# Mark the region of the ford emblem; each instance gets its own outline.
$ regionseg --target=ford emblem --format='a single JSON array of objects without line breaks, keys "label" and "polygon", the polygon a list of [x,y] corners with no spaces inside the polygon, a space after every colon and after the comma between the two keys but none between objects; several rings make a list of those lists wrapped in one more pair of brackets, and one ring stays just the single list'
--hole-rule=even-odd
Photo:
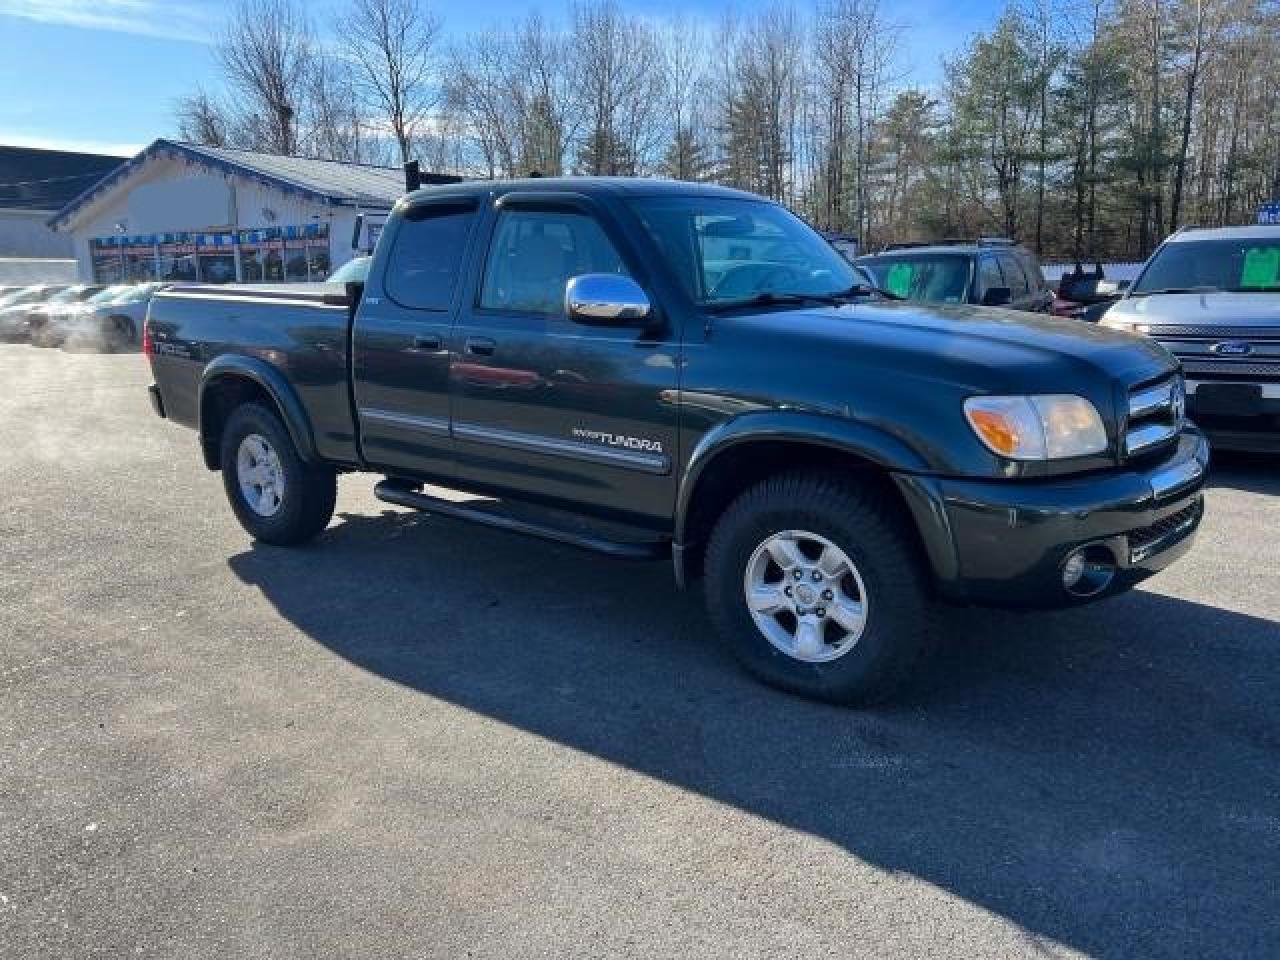
[{"label": "ford emblem", "polygon": [[1250,343],[1243,341],[1227,341],[1214,344],[1211,348],[1212,352],[1219,355],[1232,356],[1243,356],[1251,354],[1253,349]]}]

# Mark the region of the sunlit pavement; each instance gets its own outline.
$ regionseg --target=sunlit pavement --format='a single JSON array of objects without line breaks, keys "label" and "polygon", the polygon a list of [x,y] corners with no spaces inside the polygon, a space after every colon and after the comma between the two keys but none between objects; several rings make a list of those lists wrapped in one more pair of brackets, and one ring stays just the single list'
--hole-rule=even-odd
[{"label": "sunlit pavement", "polygon": [[958,611],[947,620],[947,648],[906,703],[870,714],[805,703],[754,685],[715,650],[697,597],[676,595],[666,566],[617,564],[552,545],[387,508],[371,497],[371,477],[344,478],[336,521],[315,546],[292,551],[252,545],[232,519],[217,476],[202,468],[194,435],[150,414],[142,357],[77,354],[1,345],[0,370],[0,957],[644,957],[953,956],[1280,957],[1280,462],[1233,460],[1216,471],[1204,531],[1189,559],[1125,598],[1054,616]]}]

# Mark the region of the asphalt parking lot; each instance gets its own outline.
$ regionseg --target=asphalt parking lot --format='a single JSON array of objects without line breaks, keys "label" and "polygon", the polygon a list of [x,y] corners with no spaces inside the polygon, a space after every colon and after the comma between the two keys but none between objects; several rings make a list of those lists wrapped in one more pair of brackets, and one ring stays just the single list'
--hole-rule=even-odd
[{"label": "asphalt parking lot", "polygon": [[1130,596],[1053,615],[956,611],[943,653],[907,701],[871,714],[811,704],[754,685],[714,648],[697,596],[676,595],[666,566],[617,564],[561,547],[388,508],[371,497],[371,477],[344,478],[335,522],[315,545],[298,551],[252,545],[232,519],[217,476],[202,468],[194,436],[150,414],[142,357],[79,355],[0,344],[0,957],[347,957],[1280,956],[1280,464],[1239,458],[1216,465],[1205,526],[1192,556]]}]

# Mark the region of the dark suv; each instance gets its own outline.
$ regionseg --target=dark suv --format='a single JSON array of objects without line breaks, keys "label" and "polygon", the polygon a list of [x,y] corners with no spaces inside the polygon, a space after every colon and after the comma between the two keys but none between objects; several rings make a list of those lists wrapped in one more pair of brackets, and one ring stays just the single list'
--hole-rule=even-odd
[{"label": "dark suv", "polygon": [[938,304],[972,304],[1005,307],[1028,312],[1047,313],[1055,299],[1033,254],[1009,240],[981,239],[975,242],[945,242],[937,244],[905,244],[892,247],[882,253],[858,258],[855,263],[871,271],[881,288],[910,300]]}]

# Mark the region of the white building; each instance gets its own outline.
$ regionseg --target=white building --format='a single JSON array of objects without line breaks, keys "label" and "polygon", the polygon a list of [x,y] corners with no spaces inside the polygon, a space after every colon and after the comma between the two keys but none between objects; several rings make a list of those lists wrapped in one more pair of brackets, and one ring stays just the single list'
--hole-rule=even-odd
[{"label": "white building", "polygon": [[[214,282],[281,282],[319,280],[352,257],[371,248],[383,218],[406,187],[402,169],[250,152],[160,139],[67,204],[48,222],[55,230],[69,235],[81,280],[100,282],[159,280]],[[423,174],[423,183],[454,182],[456,177]],[[353,237],[357,214],[366,214],[364,236]]]}]

